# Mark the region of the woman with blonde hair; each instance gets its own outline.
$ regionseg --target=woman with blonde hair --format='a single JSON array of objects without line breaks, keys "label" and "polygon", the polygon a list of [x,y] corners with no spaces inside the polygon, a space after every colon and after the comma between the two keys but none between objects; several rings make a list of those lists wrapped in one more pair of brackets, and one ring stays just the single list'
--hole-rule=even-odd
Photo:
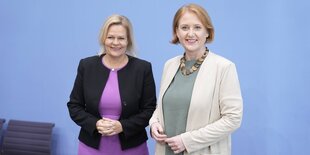
[{"label": "woman with blonde hair", "polygon": [[134,57],[133,49],[134,49],[133,33],[131,23],[125,16],[117,15],[112,15],[106,21],[101,30],[99,40],[102,49],[99,55],[85,58],[80,61],[73,89],[71,93],[69,102],[67,104],[71,118],[76,124],[80,126],[78,155],[148,155],[148,150],[146,142],[148,138],[145,129],[152,114],[155,109],[156,103],[155,85],[150,62]]}]

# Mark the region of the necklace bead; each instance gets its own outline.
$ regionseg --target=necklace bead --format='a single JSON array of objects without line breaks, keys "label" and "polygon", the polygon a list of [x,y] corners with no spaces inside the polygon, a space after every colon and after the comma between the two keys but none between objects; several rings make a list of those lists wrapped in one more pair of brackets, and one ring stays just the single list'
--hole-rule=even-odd
[{"label": "necklace bead", "polygon": [[180,67],[181,73],[185,76],[189,75],[198,70],[201,65],[207,56],[209,52],[209,50],[206,46],[206,49],[204,53],[201,57],[197,59],[194,65],[189,69],[188,70],[185,66],[186,59],[185,58],[185,53],[184,53],[182,58],[180,60]]}]

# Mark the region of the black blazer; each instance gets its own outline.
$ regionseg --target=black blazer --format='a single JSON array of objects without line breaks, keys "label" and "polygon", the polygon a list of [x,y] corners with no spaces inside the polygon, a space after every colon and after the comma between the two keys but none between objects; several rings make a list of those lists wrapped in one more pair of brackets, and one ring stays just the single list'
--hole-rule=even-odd
[{"label": "black blazer", "polygon": [[[129,56],[129,61],[125,67],[118,71],[118,78],[122,109],[121,115],[119,120],[123,128],[123,132],[119,134],[122,150],[140,145],[148,139],[145,128],[156,107],[156,100],[155,85],[151,65],[149,62],[133,57]],[[99,111],[99,104],[102,93],[109,76],[110,70],[102,64],[102,56],[96,56],[90,57],[80,60],[74,86],[70,96],[70,100],[67,104],[71,118],[75,123],[81,127],[79,138],[80,141],[89,146],[97,149],[99,146],[101,136],[96,129],[96,123],[101,117]]]}]

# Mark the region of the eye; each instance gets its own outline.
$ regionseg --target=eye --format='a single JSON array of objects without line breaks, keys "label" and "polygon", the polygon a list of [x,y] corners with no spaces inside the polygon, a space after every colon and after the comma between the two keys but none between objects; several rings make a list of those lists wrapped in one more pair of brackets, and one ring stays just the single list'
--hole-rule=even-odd
[{"label": "eye", "polygon": [[112,40],[116,37],[111,36],[108,36],[107,39]]},{"label": "eye", "polygon": [[181,26],[180,29],[184,31],[185,31],[189,30],[189,26]]},{"label": "eye", "polygon": [[125,38],[124,37],[120,37],[117,39],[121,40],[125,40]]},{"label": "eye", "polygon": [[203,28],[200,26],[194,26],[194,30],[201,30]]}]

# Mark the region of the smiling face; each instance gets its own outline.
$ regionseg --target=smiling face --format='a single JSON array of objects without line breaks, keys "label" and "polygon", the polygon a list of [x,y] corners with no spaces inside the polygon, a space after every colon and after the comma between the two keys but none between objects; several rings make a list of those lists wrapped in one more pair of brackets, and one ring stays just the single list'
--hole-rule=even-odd
[{"label": "smiling face", "polygon": [[125,55],[127,48],[128,43],[127,32],[123,25],[111,25],[108,30],[106,38],[104,41],[104,44],[106,52],[108,55],[115,58],[119,58]]},{"label": "smiling face", "polygon": [[199,19],[194,13],[186,11],[180,18],[178,22],[178,25],[176,29],[176,34],[181,45],[185,48],[186,52],[191,52],[189,53],[196,52],[201,52],[205,51],[205,46],[206,40],[209,35],[206,29],[202,23]]}]

